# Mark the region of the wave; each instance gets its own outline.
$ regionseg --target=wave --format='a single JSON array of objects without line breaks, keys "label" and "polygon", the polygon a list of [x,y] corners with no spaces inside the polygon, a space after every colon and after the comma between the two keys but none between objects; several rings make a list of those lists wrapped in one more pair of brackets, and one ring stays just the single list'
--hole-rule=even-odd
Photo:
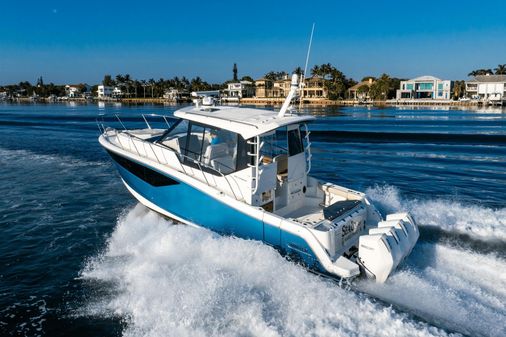
[{"label": "wave", "polygon": [[400,312],[365,295],[340,288],[333,283],[321,279],[282,258],[275,250],[259,242],[219,236],[206,230],[173,224],[138,204],[120,218],[104,252],[89,260],[81,274],[81,279],[102,284],[109,288],[111,296],[103,296],[103,291],[79,314],[90,315],[120,316],[126,321],[125,336],[228,336],[244,335],[261,336],[326,335],[353,336],[376,336],[380,335],[397,336],[445,336],[449,334],[441,329],[415,319],[409,314]]},{"label": "wave", "polygon": [[311,130],[311,140],[322,142],[338,142],[347,141],[360,142],[397,143],[405,142],[422,143],[454,144],[491,145],[506,145],[506,135],[498,134],[468,134],[446,133],[434,133],[428,132],[424,133],[418,132],[379,132],[353,131]]},{"label": "wave", "polygon": [[359,289],[390,303],[400,306],[431,322],[438,322],[448,328],[473,336],[489,336],[498,337],[506,335],[506,328],[504,324],[506,316],[506,274],[502,271],[506,270],[506,260],[499,258],[494,254],[483,255],[471,251],[458,249],[439,244],[427,243],[419,243],[406,262],[404,267],[397,271],[383,284],[377,284],[370,281],[363,281],[358,284]]},{"label": "wave", "polygon": [[435,199],[423,200],[403,198],[397,188],[392,186],[375,186],[366,190],[366,193],[382,212],[388,213],[400,211],[407,211],[411,213],[419,224],[425,226],[433,226],[448,232],[455,232],[469,235],[472,239],[499,241],[503,242],[506,241],[506,208],[493,209],[475,205],[466,205],[460,202],[441,199]]},{"label": "wave", "polygon": [[0,161],[9,164],[20,161],[27,161],[31,163],[30,165],[45,164],[56,164],[61,167],[84,167],[109,166],[110,162],[106,161],[88,160],[83,160],[69,155],[55,154],[43,154],[23,149],[9,149],[0,147]]}]

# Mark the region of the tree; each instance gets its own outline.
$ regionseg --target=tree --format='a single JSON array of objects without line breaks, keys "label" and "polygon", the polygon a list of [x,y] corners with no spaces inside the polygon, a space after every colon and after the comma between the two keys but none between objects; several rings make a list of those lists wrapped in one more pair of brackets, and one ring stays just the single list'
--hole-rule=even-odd
[{"label": "tree", "polygon": [[103,78],[102,84],[105,86],[114,86],[115,84],[111,77],[111,75],[106,75],[108,74],[104,75],[104,80]]},{"label": "tree", "polygon": [[121,86],[124,85],[125,81],[125,77],[120,74],[118,74],[117,76],[116,74],[115,80],[116,78],[116,83]]},{"label": "tree", "polygon": [[365,82],[370,80],[370,79],[374,81],[377,79],[373,76],[367,76],[363,78],[362,78],[361,82]]},{"label": "tree", "polygon": [[372,99],[377,100],[385,100],[389,97],[389,93],[394,89],[393,87],[392,78],[391,78],[386,74],[382,74],[377,80],[377,81],[372,84],[369,90],[369,94]]},{"label": "tree", "polygon": [[293,72],[293,73],[298,75],[299,77],[302,76],[303,72],[303,69],[299,66],[295,68]]},{"label": "tree", "polygon": [[453,98],[456,99],[463,97],[465,93],[465,81],[460,81],[458,80],[454,82],[453,93]]},{"label": "tree", "polygon": [[323,77],[322,74],[322,70],[321,72],[320,66],[316,65],[311,69],[311,72],[310,70],[312,76],[319,76]]},{"label": "tree", "polygon": [[238,72],[237,65],[238,64],[234,63],[233,70],[233,79],[234,81],[238,81],[238,77],[237,74]]},{"label": "tree", "polygon": [[478,70],[474,70],[469,73],[468,76],[488,75],[492,75],[493,73],[494,72],[490,69],[476,69]]},{"label": "tree", "polygon": [[506,64],[500,64],[493,70],[495,70],[495,74],[498,75],[506,75]]},{"label": "tree", "polygon": [[288,74],[284,71],[277,72],[275,71],[271,71],[264,75],[265,78],[273,81],[280,80],[286,77],[287,75]]},{"label": "tree", "polygon": [[370,88],[369,87],[368,85],[364,84],[360,86],[357,89],[357,93],[360,94],[366,94],[368,93]]},{"label": "tree", "polygon": [[243,76],[241,79],[241,81],[248,81],[254,83],[254,79],[252,77],[248,76]]}]

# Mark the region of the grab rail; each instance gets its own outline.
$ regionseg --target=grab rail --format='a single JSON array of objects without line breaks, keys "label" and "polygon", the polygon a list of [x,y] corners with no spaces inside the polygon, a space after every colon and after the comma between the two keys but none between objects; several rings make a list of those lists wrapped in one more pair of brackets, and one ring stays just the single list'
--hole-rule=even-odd
[{"label": "grab rail", "polygon": [[309,137],[310,132],[306,123],[304,124],[305,130],[305,135],[306,143],[305,150],[307,153],[306,162],[307,160],[307,166],[306,175],[309,174],[309,173],[311,169],[312,154],[311,153],[311,143]]},{"label": "grab rail", "polygon": [[[132,143],[138,156],[150,159],[154,158],[149,157],[147,151],[145,151],[146,155],[143,155],[139,150],[136,144],[135,140],[140,141],[145,146],[147,143],[157,162],[162,165],[169,165],[169,161],[165,157],[164,151],[168,151],[167,147],[159,146],[158,144],[154,144],[132,134],[127,131],[125,132],[118,131],[117,129],[110,128],[104,129],[102,124],[103,133],[108,141],[111,142],[108,138],[109,136],[106,132],[113,132],[121,148],[128,151],[132,151],[131,147],[126,147],[121,141],[120,134],[128,137]],[[181,157],[188,160],[190,162],[197,165],[206,183],[210,187],[217,187],[219,183],[212,185],[207,177],[203,167],[216,173],[224,178],[234,198],[239,201],[245,200],[240,187],[239,189],[242,199],[239,198],[232,187],[228,177],[218,170],[201,162],[183,154],[172,151],[178,157],[178,161],[184,174],[189,175],[180,158]],[[165,160],[165,162],[161,161],[153,147],[156,146],[161,150]]]}]

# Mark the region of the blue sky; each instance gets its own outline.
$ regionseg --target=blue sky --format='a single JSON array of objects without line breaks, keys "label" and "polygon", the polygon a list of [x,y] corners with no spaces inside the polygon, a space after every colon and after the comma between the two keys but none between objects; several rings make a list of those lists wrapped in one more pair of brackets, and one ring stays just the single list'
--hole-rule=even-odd
[{"label": "blue sky", "polygon": [[257,78],[271,70],[291,71],[298,65],[303,66],[312,22],[316,22],[316,26],[310,65],[330,62],[350,77],[357,79],[370,75],[377,76],[384,72],[397,77],[412,77],[428,74],[451,79],[465,79],[469,71],[478,68],[493,68],[506,62],[506,1],[384,1],[270,1],[102,1],[27,1],[23,2],[2,0],[0,4],[0,84],[15,83],[25,79],[33,83],[39,75],[46,81],[60,84],[77,82],[98,83],[105,74],[129,73],[132,77],[142,79],[179,76],[193,77],[198,75],[210,82],[221,82],[231,78],[233,62],[238,64],[239,76],[248,75]]}]

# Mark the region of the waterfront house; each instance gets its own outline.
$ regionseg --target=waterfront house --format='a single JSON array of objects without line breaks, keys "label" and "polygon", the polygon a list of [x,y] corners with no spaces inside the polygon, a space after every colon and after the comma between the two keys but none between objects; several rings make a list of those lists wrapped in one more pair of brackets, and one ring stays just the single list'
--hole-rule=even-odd
[{"label": "waterfront house", "polygon": [[506,75],[492,75],[488,74],[486,75],[479,75],[475,76],[472,80],[466,82],[466,96],[470,98],[477,99],[486,102],[494,103],[495,102],[500,103],[506,101]]},{"label": "waterfront house", "polygon": [[114,87],[114,88],[111,93],[111,96],[114,98],[122,98],[124,95],[123,91],[118,87]]},{"label": "waterfront house", "polygon": [[328,96],[328,91],[325,85],[325,80],[318,76],[312,76],[314,77],[305,78],[304,81],[303,94],[303,98],[320,99],[326,99]]},{"label": "waterfront house", "polygon": [[255,81],[255,97],[258,98],[263,98],[272,97],[273,83],[273,81],[269,79],[265,78],[261,78]]},{"label": "waterfront house", "polygon": [[348,97],[349,99],[358,100],[370,100],[369,91],[370,88],[374,82],[373,78],[370,78],[365,81],[362,81],[348,89]]},{"label": "waterfront house", "polygon": [[223,92],[223,98],[234,98],[238,99],[242,98],[253,97],[255,94],[255,88],[252,82],[243,80],[244,81],[232,82],[227,84],[227,88]]},{"label": "waterfront house", "polygon": [[75,98],[80,96],[81,92],[81,90],[79,86],[77,85],[66,85],[65,88],[65,92],[67,97],[70,98]]},{"label": "waterfront house", "polygon": [[397,90],[397,100],[410,99],[447,100],[451,98],[453,87],[453,81],[449,80],[444,80],[431,76],[423,76],[409,80],[400,82],[400,89]]},{"label": "waterfront house", "polygon": [[169,89],[165,91],[162,97],[166,100],[172,102],[178,103],[179,102],[189,102],[190,100],[190,93],[187,91],[181,91],[177,89],[173,88],[169,88]]},{"label": "waterfront house", "polygon": [[65,85],[65,91],[67,98],[76,98],[83,97],[84,93],[88,92],[91,88],[89,85],[85,84],[71,84],[69,85]]},{"label": "waterfront house", "polygon": [[113,88],[111,86],[99,85],[97,89],[97,94],[98,98],[110,98],[112,94]]},{"label": "waterfront house", "polygon": [[287,96],[290,90],[291,84],[291,79],[290,79],[287,74],[283,79],[277,80],[273,82],[272,98],[273,97],[283,98]]}]

